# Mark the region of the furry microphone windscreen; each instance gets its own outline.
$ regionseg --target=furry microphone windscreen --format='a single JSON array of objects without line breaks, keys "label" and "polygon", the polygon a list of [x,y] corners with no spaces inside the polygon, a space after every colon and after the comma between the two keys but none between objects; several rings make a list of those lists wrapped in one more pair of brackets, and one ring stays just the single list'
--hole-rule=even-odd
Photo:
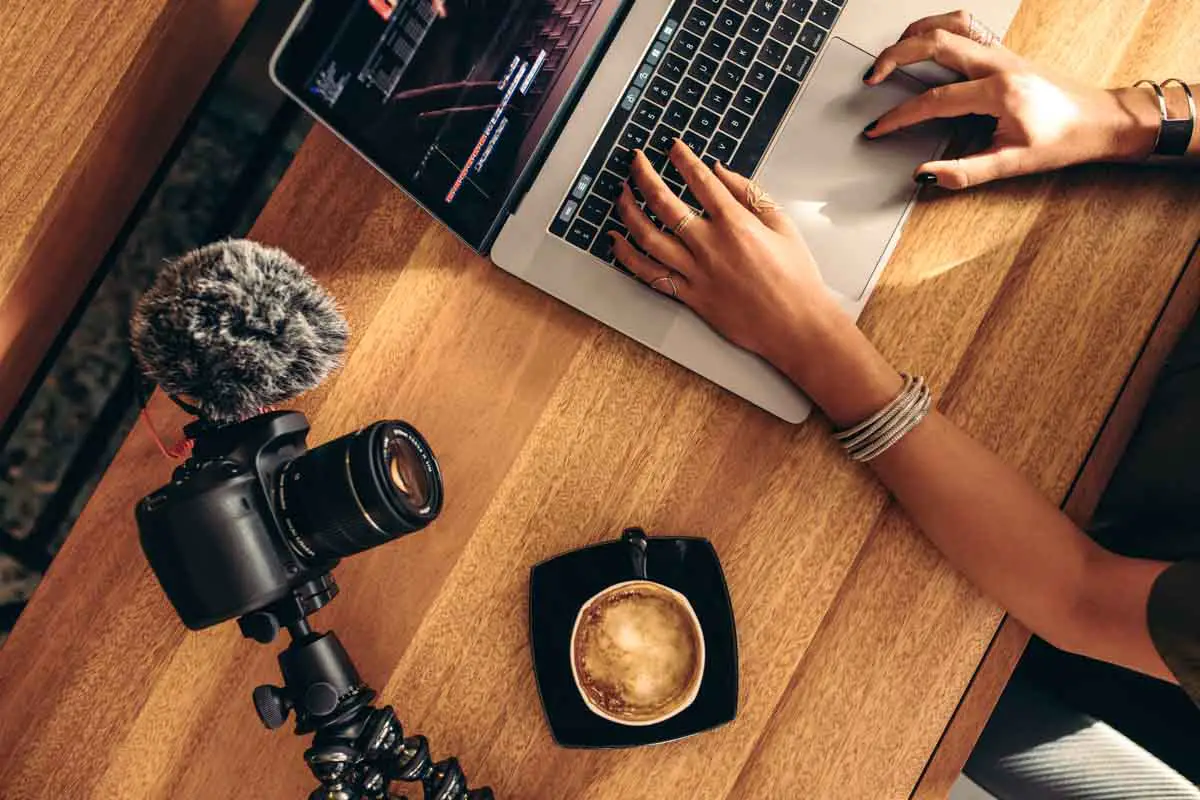
[{"label": "furry microphone windscreen", "polygon": [[245,240],[228,240],[203,247],[170,262],[138,303],[131,321],[131,342],[136,359],[143,372],[169,394],[180,396],[199,408],[204,418],[217,423],[236,422],[256,414],[263,408],[286,402],[321,383],[341,362],[349,337],[349,325],[328,293],[288,253]]}]

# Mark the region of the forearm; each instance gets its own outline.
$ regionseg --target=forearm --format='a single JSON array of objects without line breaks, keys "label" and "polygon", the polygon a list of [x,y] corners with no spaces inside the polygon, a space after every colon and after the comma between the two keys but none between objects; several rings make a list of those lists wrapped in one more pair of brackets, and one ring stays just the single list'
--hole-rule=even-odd
[{"label": "forearm", "polygon": [[[1118,105],[1121,122],[1113,139],[1113,158],[1119,160],[1143,160],[1151,155],[1161,124],[1161,114],[1155,92],[1147,86],[1112,90],[1111,94]],[[1169,116],[1174,119],[1187,118],[1189,111],[1186,94],[1176,83],[1164,87]],[[1171,159],[1176,162],[1195,164],[1200,163],[1200,120],[1196,120],[1186,157]],[[1200,97],[1200,84],[1194,84],[1190,87],[1195,96]]]},{"label": "forearm", "polygon": [[[1130,666],[1163,677],[1169,677],[1151,643],[1143,619],[1115,619],[1117,615],[1145,613],[1145,597],[1164,564],[1121,559],[1098,546],[1017,472],[935,411],[889,451],[870,463],[878,477],[942,554],[979,589],[999,603],[1032,630],[1061,647]],[[901,388],[901,378],[843,314],[805,332],[827,350],[809,350],[817,342],[805,341],[803,351],[828,353],[817,365],[798,358],[784,368],[840,428],[858,422],[888,403]],[[1116,560],[1121,562],[1121,580],[1104,580]]]}]

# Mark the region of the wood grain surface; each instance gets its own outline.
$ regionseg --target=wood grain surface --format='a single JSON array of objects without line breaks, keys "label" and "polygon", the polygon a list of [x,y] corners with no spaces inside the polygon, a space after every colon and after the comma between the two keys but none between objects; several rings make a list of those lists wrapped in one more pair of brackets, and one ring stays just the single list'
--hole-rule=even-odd
[{"label": "wood grain surface", "polygon": [[255,0],[131,0],[97,3],[48,3],[41,0],[5,0],[0,5],[0,50],[3,66],[0,99],[0,261],[0,424],[7,418],[197,101],[255,5]]},{"label": "wood grain surface", "polygon": [[[911,795],[995,634],[1002,614],[944,563],[866,472],[840,457],[821,418],[791,428],[491,267],[459,244],[326,132],[311,134],[253,233],[296,254],[342,300],[355,333],[346,369],[302,402],[319,442],[377,418],[406,417],[428,435],[444,466],[449,501],[441,520],[424,532],[349,560],[337,571],[343,594],[314,621],[337,630],[363,673],[412,729],[429,734],[436,756],[458,754],[473,783],[522,800],[628,800],[638,798],[903,798]],[[1200,188],[1193,174],[1103,165],[956,194],[928,194],[916,210],[861,324],[896,365],[929,376],[946,414],[1018,467],[1055,502],[1062,502],[1200,234]],[[0,655],[0,796],[160,798],[300,797],[311,786],[295,736],[263,732],[250,706],[253,685],[277,680],[273,649],[243,641],[233,625],[186,634],[158,589],[138,548],[131,506],[164,481],[170,469],[141,426],[126,443]],[[729,581],[739,630],[741,673],[739,718],[721,730],[668,745],[624,751],[567,751],[554,746],[539,709],[526,636],[527,569],[558,552],[615,537],[630,523],[659,534],[698,534],[714,541]],[[1187,0],[1027,0],[1008,39],[1016,49],[1091,80],[1124,83],[1145,75],[1198,74],[1192,32],[1200,29],[1200,7]],[[153,406],[160,428],[184,421],[161,398]]]}]

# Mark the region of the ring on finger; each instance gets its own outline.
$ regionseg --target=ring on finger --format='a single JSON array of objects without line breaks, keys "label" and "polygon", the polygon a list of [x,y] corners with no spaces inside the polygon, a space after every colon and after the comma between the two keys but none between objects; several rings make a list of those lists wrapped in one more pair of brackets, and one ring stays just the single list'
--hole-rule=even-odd
[{"label": "ring on finger", "polygon": [[970,14],[969,29],[968,33],[970,39],[983,46],[988,47],[993,47],[998,46],[1001,42],[1000,37],[987,26],[980,21],[974,14]]},{"label": "ring on finger", "polygon": [[746,198],[748,207],[754,214],[759,215],[780,210],[781,206],[772,199],[761,186],[755,180],[751,180],[747,183],[746,192]]},{"label": "ring on finger", "polygon": [[678,297],[677,287],[672,274],[669,272],[650,281],[649,286],[652,288],[657,288],[658,282],[666,281],[670,288],[670,296],[677,299]]},{"label": "ring on finger", "polygon": [[677,237],[681,236],[684,230],[690,225],[692,221],[701,216],[701,213],[689,207],[682,218],[672,227],[671,232]]}]

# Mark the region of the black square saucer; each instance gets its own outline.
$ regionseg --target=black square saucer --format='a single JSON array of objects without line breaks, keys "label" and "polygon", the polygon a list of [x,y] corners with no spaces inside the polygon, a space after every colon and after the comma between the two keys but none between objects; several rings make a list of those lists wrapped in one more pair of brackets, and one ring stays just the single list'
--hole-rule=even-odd
[{"label": "black square saucer", "polygon": [[[565,553],[532,567],[530,581],[530,639],[536,678],[546,716],[555,741],[565,747],[598,748],[626,747],[667,742],[708,730],[734,720],[737,711],[738,685],[737,640],[730,597],[715,549],[706,539],[685,537],[647,537],[640,529],[628,529],[620,539]],[[588,710],[573,680],[570,662],[570,639],[577,615],[584,602],[609,585],[642,577],[675,589],[688,598],[702,627],[707,658],[698,696],[686,710],[656,725],[624,726],[607,720]]]}]

